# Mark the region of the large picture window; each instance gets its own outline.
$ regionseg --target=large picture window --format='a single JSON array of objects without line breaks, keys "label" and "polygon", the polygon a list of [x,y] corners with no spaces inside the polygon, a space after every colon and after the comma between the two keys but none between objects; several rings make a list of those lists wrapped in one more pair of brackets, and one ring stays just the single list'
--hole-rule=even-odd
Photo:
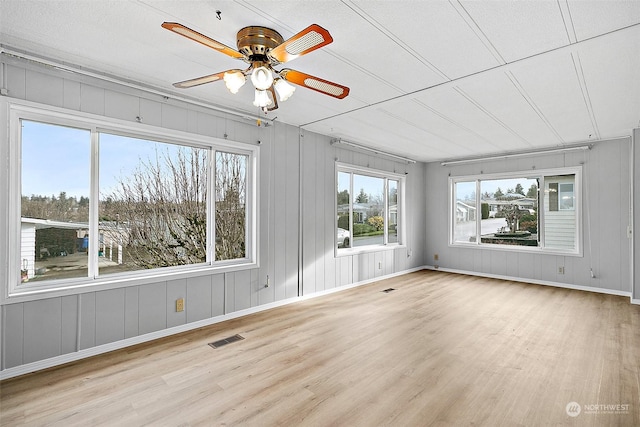
[{"label": "large picture window", "polygon": [[381,246],[402,243],[401,235],[402,225],[401,218],[403,198],[401,196],[401,191],[404,184],[404,176],[339,164],[337,168],[336,225],[336,246],[338,250],[374,246]]},{"label": "large picture window", "polygon": [[496,248],[508,246],[511,250],[538,250],[570,254],[581,254],[580,192],[581,170],[579,167],[530,172],[458,177],[450,177],[450,245]]},{"label": "large picture window", "polygon": [[257,147],[206,140],[185,134],[147,127],[145,132],[132,132],[124,125],[93,121],[83,116],[71,117],[18,108],[10,113],[16,155],[11,164],[19,165],[19,173],[13,173],[19,233],[16,237],[18,250],[14,255],[16,275],[12,289],[25,289],[35,286],[53,286],[57,288],[90,282],[104,282],[115,277],[144,277],[145,273],[164,270],[178,273],[190,269],[255,263],[256,238],[255,234],[254,184]]}]

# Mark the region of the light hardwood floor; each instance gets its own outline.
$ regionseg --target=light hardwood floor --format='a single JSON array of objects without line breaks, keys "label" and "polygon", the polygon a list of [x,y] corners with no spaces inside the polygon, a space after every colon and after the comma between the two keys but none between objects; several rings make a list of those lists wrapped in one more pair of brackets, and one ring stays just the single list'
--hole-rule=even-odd
[{"label": "light hardwood floor", "polygon": [[[188,426],[192,425],[321,426],[536,425],[640,426],[640,306],[631,305],[628,298],[431,271],[422,271],[271,310],[0,383],[1,424],[5,426],[28,425]],[[206,344],[239,333],[246,339],[214,350]],[[566,407],[571,401],[580,404],[581,412],[577,417],[567,416]],[[389,287],[397,289],[389,293],[380,292]]]}]

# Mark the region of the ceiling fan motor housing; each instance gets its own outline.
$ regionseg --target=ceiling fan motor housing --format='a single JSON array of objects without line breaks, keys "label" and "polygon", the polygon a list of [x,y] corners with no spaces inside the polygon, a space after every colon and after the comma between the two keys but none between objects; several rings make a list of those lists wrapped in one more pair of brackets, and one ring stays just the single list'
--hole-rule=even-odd
[{"label": "ceiling fan motor housing", "polygon": [[237,43],[238,51],[242,53],[248,57],[250,61],[259,61],[273,64],[275,61],[271,58],[267,57],[268,52],[284,42],[283,37],[276,31],[267,27],[255,26],[251,26],[240,29],[237,34]]}]

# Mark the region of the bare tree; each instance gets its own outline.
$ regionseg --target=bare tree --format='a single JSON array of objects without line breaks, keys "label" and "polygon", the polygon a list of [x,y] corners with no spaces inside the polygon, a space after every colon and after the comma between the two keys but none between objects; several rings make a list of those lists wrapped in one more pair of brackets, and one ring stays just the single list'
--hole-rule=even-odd
[{"label": "bare tree", "polygon": [[244,258],[246,254],[246,179],[247,157],[232,153],[216,152],[216,187],[215,210],[215,260],[222,260]]},{"label": "bare tree", "polygon": [[101,229],[112,239],[116,239],[123,248],[126,262],[144,268],[153,268],[206,262],[206,236],[207,158],[205,149],[180,148],[175,156],[170,156],[168,151],[161,155],[157,153],[155,159],[141,160],[139,167],[131,175],[119,180],[118,187],[101,202]]}]

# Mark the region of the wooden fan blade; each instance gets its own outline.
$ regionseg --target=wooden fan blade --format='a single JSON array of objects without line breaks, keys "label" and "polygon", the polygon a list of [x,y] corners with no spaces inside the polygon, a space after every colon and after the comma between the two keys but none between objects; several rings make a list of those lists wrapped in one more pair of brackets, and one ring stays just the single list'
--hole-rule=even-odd
[{"label": "wooden fan blade", "polygon": [[333,40],[328,31],[316,24],[313,24],[308,27],[276,47],[269,52],[267,55],[281,63],[289,61],[331,43]]},{"label": "wooden fan blade", "polygon": [[240,70],[228,70],[218,73],[204,76],[192,79],[179,82],[173,84],[174,87],[183,89],[221,80],[223,79],[226,72],[232,72]]},{"label": "wooden fan blade", "polygon": [[219,51],[220,52],[237,59],[245,59],[244,55],[236,50],[214,40],[194,30],[175,22],[163,22],[162,27],[192,40]]},{"label": "wooden fan blade", "polygon": [[343,99],[348,95],[350,90],[348,87],[298,71],[289,69],[284,69],[279,72],[280,76],[287,81],[319,92],[339,99]]}]

